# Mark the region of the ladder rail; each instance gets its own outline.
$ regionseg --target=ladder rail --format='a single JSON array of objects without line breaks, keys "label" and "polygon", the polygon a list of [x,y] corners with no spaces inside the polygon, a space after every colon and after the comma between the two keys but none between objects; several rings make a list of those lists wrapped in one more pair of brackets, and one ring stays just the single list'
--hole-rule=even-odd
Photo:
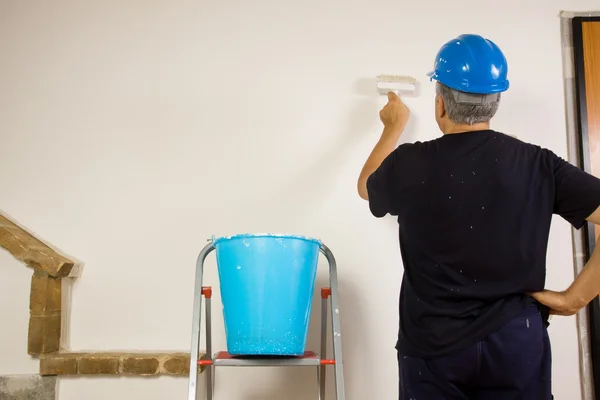
[{"label": "ladder rail", "polygon": [[[321,291],[321,340],[320,359],[327,359],[327,344],[328,306],[328,302],[330,295],[329,291],[322,288]],[[318,376],[319,396],[319,400],[324,400],[326,395],[326,373],[327,367],[321,364],[318,368]]]},{"label": "ladder rail", "polygon": [[339,303],[339,291],[337,271],[337,264],[334,256],[330,249],[325,244],[321,244],[321,251],[327,260],[329,265],[329,271],[331,295],[331,309],[333,353],[333,357],[335,361],[334,367],[335,373],[335,383],[337,400],[345,400],[345,389],[343,371],[343,359],[342,354],[341,329]]},{"label": "ladder rail", "polygon": [[[192,324],[192,328],[190,358],[188,396],[188,400],[197,400],[198,366],[198,361],[200,349],[202,308],[203,288],[202,284],[203,278],[203,266],[206,258],[215,248],[211,240],[202,250],[197,258],[196,267],[194,293]],[[210,353],[208,356],[212,356]]]},{"label": "ladder rail", "polygon": [[[212,288],[203,287],[202,290],[205,300],[206,308],[205,306],[206,317],[205,321],[206,349],[206,359],[212,359],[212,317],[211,310]],[[207,400],[213,400],[214,396],[214,381],[215,371],[214,366],[215,365],[211,364],[206,367],[207,380],[206,378],[207,386]]]}]

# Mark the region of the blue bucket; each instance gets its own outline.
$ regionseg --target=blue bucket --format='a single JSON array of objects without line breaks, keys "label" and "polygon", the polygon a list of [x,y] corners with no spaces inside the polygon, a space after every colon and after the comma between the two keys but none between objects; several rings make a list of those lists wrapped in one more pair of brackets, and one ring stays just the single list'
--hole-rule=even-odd
[{"label": "blue bucket", "polygon": [[242,234],[233,236],[218,238],[213,241],[216,252],[228,352],[233,355],[252,355],[297,356],[304,354],[305,349],[320,247],[322,243],[315,239],[290,235],[256,234]]}]

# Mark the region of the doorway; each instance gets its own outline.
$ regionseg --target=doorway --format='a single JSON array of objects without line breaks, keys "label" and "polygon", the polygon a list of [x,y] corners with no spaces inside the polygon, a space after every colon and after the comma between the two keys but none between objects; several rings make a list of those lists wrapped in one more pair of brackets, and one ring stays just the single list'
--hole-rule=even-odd
[{"label": "doorway", "polygon": [[[574,54],[576,101],[578,114],[579,150],[582,169],[600,178],[600,17],[575,17],[572,21],[572,26]],[[596,395],[596,400],[600,400],[600,302],[597,297],[588,307],[591,358],[592,363],[594,387]],[[586,260],[590,257],[593,251],[600,232],[593,224],[589,223],[584,227]]]}]

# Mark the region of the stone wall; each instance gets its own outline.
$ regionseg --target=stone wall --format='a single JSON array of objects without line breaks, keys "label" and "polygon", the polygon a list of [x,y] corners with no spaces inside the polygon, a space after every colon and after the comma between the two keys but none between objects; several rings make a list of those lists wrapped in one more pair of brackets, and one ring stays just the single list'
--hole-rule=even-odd
[{"label": "stone wall", "polygon": [[51,276],[40,270],[34,270],[31,283],[30,296],[30,316],[28,334],[28,354],[33,355],[38,355],[58,352],[60,348],[62,317],[61,309],[62,293],[62,279]]},{"label": "stone wall", "polygon": [[188,353],[59,353],[42,356],[40,360],[40,374],[45,375],[132,375],[136,376],[163,375],[188,376],[190,357]]},{"label": "stone wall", "polygon": [[27,353],[40,359],[40,376],[12,376],[0,377],[0,400],[9,399],[47,400],[55,399],[56,376],[64,375],[75,376],[105,376],[109,375],[130,376],[141,376],[164,375],[187,377],[189,373],[190,354],[183,352],[69,352],[61,341],[62,328],[65,324],[62,307],[64,279],[72,279],[78,277],[81,270],[81,264],[44,242],[12,219],[0,212],[0,246],[33,270],[30,291],[29,323]]}]

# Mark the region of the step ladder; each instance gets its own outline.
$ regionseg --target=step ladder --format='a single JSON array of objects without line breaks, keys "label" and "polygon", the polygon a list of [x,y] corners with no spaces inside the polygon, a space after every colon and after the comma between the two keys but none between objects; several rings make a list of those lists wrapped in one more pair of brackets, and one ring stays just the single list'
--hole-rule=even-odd
[{"label": "step ladder", "polygon": [[[204,260],[215,248],[210,239],[208,244],[204,247],[198,256],[196,268],[193,313],[188,400],[198,400],[198,374],[200,368],[204,368],[206,377],[206,400],[214,400],[215,378],[216,366],[231,367],[290,367],[307,366],[316,367],[317,371],[318,400],[325,400],[326,386],[326,371],[328,366],[333,366],[335,378],[335,391],[337,400],[345,400],[341,335],[339,312],[337,270],[335,259],[332,252],[325,245],[321,244],[320,251],[328,261],[329,267],[330,287],[321,288],[321,324],[320,353],[308,351],[302,356],[296,357],[239,357],[230,355],[227,351],[212,352],[211,321],[211,309],[212,287],[203,285]],[[200,358],[200,350],[202,301],[203,297],[205,301],[205,309],[206,355]],[[328,307],[331,314],[333,353],[333,359],[327,359],[327,343]]]}]

